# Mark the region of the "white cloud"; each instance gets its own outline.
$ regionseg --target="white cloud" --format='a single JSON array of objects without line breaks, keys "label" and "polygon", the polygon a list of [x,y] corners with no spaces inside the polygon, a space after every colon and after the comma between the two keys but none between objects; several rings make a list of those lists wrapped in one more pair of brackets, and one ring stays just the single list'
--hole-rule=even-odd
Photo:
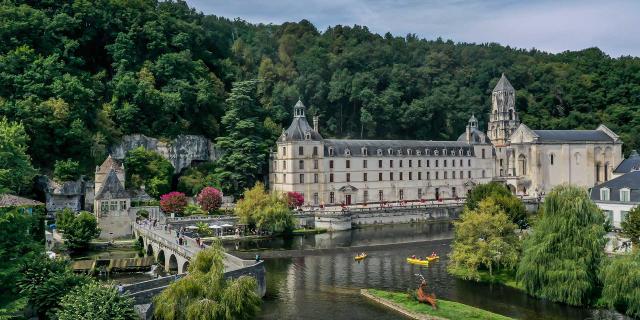
[{"label": "white cloud", "polygon": [[280,23],[288,21],[311,20],[321,31],[336,24],[349,25],[357,24],[366,26],[372,31],[383,34],[387,32],[401,36],[411,33],[430,39],[440,37],[462,42],[494,42],[520,48],[533,48],[553,52],[582,49],[596,46],[612,56],[629,55],[640,56],[640,17],[640,1],[627,1],[621,0],[603,1],[581,0],[559,1],[546,0],[534,1],[494,0],[485,1],[479,0],[464,1],[428,0],[312,0],[305,1],[281,0],[212,0],[186,0],[190,5],[202,12],[232,18],[239,17],[250,22],[263,23]]}]

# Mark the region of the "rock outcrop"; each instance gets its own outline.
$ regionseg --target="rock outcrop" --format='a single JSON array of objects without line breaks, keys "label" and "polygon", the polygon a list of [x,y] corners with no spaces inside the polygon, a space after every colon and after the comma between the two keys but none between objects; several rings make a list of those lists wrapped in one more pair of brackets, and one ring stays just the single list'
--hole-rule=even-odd
[{"label": "rock outcrop", "polygon": [[143,147],[148,150],[156,151],[171,162],[174,168],[174,173],[179,173],[181,170],[190,166],[195,162],[207,162],[216,160],[220,155],[211,141],[202,136],[194,135],[181,135],[170,141],[165,141],[139,134],[124,136],[120,144],[111,147],[109,151],[111,155],[114,159],[123,160],[128,151],[139,147]]}]

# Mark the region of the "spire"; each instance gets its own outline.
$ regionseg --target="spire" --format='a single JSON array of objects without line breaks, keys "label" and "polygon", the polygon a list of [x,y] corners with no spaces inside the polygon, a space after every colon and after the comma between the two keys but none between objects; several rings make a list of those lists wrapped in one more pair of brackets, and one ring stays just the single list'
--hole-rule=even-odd
[{"label": "spire", "polygon": [[299,99],[295,105],[294,108],[294,118],[304,118],[305,116],[305,107],[301,100]]},{"label": "spire", "polygon": [[502,91],[515,91],[515,90],[503,72],[501,76],[501,77],[493,90],[493,92]]},{"label": "spire", "polygon": [[468,123],[469,127],[473,128],[477,128],[478,124],[477,126],[478,121],[473,113],[472,115],[468,121]]}]

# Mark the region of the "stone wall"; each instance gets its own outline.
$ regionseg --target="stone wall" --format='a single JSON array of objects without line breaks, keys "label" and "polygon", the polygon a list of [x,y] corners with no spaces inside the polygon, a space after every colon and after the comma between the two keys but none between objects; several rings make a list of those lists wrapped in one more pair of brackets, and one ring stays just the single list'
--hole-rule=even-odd
[{"label": "stone wall", "polygon": [[139,147],[143,147],[148,150],[152,150],[157,152],[170,161],[175,169],[175,173],[179,173],[183,169],[189,167],[194,161],[199,162],[215,161],[220,155],[211,141],[202,136],[194,135],[180,135],[170,141],[165,141],[139,134],[127,135],[123,137],[121,143],[110,147],[109,151],[114,159],[123,160],[128,151]]}]

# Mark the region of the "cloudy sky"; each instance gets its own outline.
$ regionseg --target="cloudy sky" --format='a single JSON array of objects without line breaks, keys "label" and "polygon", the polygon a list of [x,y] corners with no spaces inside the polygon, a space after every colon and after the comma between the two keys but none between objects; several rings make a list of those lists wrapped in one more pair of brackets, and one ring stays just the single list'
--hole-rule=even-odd
[{"label": "cloudy sky", "polygon": [[597,46],[613,57],[624,55],[640,56],[640,0],[541,0],[535,1],[513,0],[302,0],[185,0],[196,10],[229,18],[239,17],[249,22],[277,24],[288,21],[310,20],[321,32],[329,26],[338,24],[347,25],[355,24],[368,26],[370,30],[382,34],[388,32],[401,37],[411,32],[428,39],[440,37],[460,42],[494,42],[520,48],[535,48],[551,52],[582,49]]}]

